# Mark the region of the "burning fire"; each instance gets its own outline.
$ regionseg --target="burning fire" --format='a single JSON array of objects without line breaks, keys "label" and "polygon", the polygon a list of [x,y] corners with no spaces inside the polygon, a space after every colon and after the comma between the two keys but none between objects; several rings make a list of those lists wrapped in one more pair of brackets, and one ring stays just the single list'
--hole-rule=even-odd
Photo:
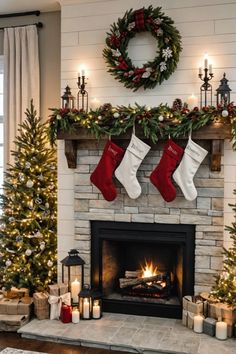
[{"label": "burning fire", "polygon": [[157,267],[154,266],[152,262],[149,262],[145,261],[145,267],[142,266],[141,269],[142,267],[142,278],[150,277],[155,276],[158,274],[157,271]]}]

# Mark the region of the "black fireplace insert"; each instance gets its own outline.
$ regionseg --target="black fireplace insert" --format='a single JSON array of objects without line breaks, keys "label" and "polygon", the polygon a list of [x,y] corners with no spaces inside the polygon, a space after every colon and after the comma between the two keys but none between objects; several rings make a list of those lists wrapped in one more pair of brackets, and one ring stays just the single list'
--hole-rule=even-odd
[{"label": "black fireplace insert", "polygon": [[123,313],[139,315],[157,316],[171,318],[182,318],[182,296],[194,294],[194,275],[195,225],[175,224],[129,223],[123,222],[96,221],[91,221],[91,286],[103,292],[103,310],[109,312]]}]

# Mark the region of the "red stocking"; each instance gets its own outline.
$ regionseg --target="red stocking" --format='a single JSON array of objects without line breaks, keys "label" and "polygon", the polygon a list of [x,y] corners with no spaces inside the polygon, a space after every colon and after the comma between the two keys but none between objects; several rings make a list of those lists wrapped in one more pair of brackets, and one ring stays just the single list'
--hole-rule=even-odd
[{"label": "red stocking", "polygon": [[117,194],[116,188],[112,180],[114,170],[115,170],[122,158],[124,153],[124,150],[109,140],[106,144],[101,158],[96,168],[91,175],[90,179],[93,184],[100,190],[103,195],[104,199],[108,201],[112,201],[116,198]]},{"label": "red stocking", "polygon": [[180,161],[182,157],[184,150],[170,139],[167,142],[164,147],[164,151],[161,159],[155,170],[151,173],[150,178],[151,182],[154,184],[159,191],[165,201],[170,202],[174,200],[176,196],[176,190],[172,182],[171,178],[174,171],[177,165]]}]

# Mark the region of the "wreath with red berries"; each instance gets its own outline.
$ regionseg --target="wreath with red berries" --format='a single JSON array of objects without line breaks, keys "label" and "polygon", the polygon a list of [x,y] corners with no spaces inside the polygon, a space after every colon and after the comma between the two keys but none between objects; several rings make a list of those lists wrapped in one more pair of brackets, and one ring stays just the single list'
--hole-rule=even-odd
[{"label": "wreath with red berries", "polygon": [[[150,7],[133,11],[133,9],[126,12],[123,18],[119,18],[117,22],[112,25],[105,42],[107,46],[103,51],[103,55],[109,67],[108,71],[126,87],[136,91],[141,87],[145,88],[154,88],[157,84],[161,84],[165,80],[169,78],[176,68],[181,50],[181,37],[179,32],[173,25],[173,20],[161,11],[161,7],[156,8]],[[140,32],[150,32],[157,41],[157,56],[151,61],[144,63],[142,67],[136,67],[132,62],[128,55],[128,46],[130,39]]]}]

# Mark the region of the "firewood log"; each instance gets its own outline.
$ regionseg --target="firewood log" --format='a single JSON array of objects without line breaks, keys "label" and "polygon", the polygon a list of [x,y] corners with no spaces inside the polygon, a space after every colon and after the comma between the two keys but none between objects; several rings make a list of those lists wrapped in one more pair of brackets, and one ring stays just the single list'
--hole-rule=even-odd
[{"label": "firewood log", "polygon": [[124,288],[140,284],[146,283],[153,282],[157,280],[161,280],[162,279],[162,275],[157,275],[155,276],[142,278],[142,277],[137,278],[133,279],[121,278],[119,280],[120,284],[120,288]]},{"label": "firewood log", "polygon": [[138,278],[142,276],[142,270],[138,270],[134,271],[125,271],[125,278]]}]

